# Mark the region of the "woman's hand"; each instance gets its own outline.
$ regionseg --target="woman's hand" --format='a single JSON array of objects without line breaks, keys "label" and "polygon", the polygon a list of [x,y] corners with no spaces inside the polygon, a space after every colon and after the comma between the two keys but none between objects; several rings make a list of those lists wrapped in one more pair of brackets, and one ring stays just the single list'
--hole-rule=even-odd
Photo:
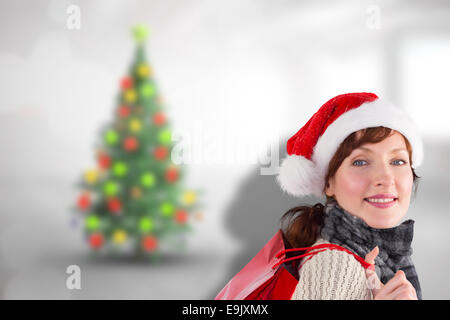
[{"label": "woman's hand", "polygon": [[[411,283],[407,279],[404,272],[402,270],[398,270],[394,277],[384,284],[380,281],[373,267],[366,270],[366,276],[368,280],[369,289],[371,289],[374,300],[417,300],[417,297],[415,289]],[[378,247],[375,247],[372,251],[367,254],[365,258],[366,261],[374,266],[376,256],[378,255],[379,251]]]}]

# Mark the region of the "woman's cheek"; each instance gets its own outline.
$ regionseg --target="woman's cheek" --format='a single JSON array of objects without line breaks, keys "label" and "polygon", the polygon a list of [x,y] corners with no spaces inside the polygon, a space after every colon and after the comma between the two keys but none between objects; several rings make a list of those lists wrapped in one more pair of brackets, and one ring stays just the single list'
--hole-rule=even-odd
[{"label": "woman's cheek", "polygon": [[367,188],[368,182],[367,176],[355,173],[354,173],[350,171],[346,173],[343,177],[343,183],[342,188],[348,192],[351,196],[360,198],[364,197],[364,193]]},{"label": "woman's cheek", "polygon": [[413,175],[411,170],[410,172],[406,172],[400,175],[397,179],[397,187],[399,192],[404,196],[410,196],[413,188]]}]

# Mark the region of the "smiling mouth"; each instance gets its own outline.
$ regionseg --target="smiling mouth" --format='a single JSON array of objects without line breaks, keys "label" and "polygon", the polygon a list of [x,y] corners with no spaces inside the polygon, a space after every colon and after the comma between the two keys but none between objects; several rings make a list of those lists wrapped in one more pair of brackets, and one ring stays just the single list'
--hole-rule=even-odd
[{"label": "smiling mouth", "polygon": [[398,200],[398,198],[382,199],[371,199],[371,201],[370,202],[368,198],[365,198],[364,201],[377,208],[383,208],[381,209],[392,207]]}]

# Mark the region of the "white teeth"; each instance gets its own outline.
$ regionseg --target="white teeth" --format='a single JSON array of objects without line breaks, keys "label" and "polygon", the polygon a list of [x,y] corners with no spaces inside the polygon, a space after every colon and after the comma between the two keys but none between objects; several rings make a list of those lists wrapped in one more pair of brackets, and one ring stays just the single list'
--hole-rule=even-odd
[{"label": "white teeth", "polygon": [[367,200],[370,202],[375,202],[384,203],[391,202],[395,199],[393,198],[377,199],[372,199],[368,198]]}]

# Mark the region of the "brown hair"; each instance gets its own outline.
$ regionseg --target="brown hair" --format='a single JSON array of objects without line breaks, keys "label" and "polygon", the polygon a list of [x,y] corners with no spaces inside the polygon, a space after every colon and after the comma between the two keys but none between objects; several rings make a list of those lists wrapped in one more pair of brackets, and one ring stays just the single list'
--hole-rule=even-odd
[{"label": "brown hair", "polygon": [[[280,218],[281,224],[287,219],[289,219],[287,227],[282,229],[287,240],[291,246],[296,248],[312,246],[320,234],[320,230],[323,224],[324,212],[324,205],[319,202],[312,206],[302,205],[290,209]],[[397,132],[389,128],[380,126],[378,127],[366,128],[355,132],[351,134],[343,141],[330,161],[327,173],[325,177],[325,185],[323,191],[324,194],[329,181],[336,173],[345,158],[351,154],[353,150],[367,143],[377,143],[382,141]],[[409,161],[412,166],[412,148],[408,140],[402,134],[409,154]],[[413,175],[414,189],[414,196],[417,191],[417,184],[420,177],[416,175],[414,168],[411,167]],[[330,197],[326,195],[327,201]]]}]

